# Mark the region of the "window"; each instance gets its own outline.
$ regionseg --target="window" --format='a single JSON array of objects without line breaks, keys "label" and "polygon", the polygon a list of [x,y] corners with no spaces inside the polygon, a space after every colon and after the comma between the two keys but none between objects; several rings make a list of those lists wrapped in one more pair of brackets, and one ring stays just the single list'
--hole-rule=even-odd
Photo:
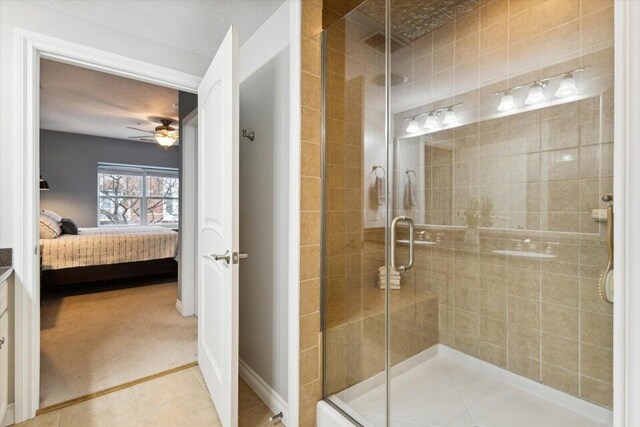
[{"label": "window", "polygon": [[179,173],[177,169],[134,166],[114,164],[98,164],[98,226],[123,225],[162,225],[175,228],[179,222]]}]

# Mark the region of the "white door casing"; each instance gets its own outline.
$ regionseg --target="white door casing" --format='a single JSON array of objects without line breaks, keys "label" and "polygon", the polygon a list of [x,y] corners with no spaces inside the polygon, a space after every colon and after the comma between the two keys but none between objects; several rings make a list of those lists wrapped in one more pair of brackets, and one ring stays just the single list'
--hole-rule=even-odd
[{"label": "white door casing", "polygon": [[[238,251],[239,233],[239,204],[238,193],[239,171],[239,97],[238,42],[237,31],[232,25],[198,88],[198,207],[197,230],[198,252],[197,260],[198,312],[198,361],[204,378],[223,425],[227,427],[236,427],[238,420],[238,329],[239,315],[238,264],[231,259],[231,253]],[[215,255],[226,255],[228,258],[215,260]]]}]

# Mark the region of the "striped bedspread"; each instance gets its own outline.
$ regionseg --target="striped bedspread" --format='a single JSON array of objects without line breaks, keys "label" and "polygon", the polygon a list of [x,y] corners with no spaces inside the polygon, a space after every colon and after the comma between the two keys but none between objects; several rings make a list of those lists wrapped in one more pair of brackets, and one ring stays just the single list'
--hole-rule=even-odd
[{"label": "striped bedspread", "polygon": [[54,239],[41,239],[42,270],[54,270],[66,268],[144,261],[175,257],[177,253],[178,241],[178,232],[159,226],[80,228],[78,235],[72,235],[64,234]]}]

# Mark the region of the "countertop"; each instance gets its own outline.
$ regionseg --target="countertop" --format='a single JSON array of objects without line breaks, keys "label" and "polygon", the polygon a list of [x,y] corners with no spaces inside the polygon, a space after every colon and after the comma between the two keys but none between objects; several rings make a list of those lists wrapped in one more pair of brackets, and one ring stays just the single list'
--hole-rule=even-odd
[{"label": "countertop", "polygon": [[7,267],[0,267],[0,284],[9,278],[10,276],[13,272],[13,267],[9,266],[5,266]]}]

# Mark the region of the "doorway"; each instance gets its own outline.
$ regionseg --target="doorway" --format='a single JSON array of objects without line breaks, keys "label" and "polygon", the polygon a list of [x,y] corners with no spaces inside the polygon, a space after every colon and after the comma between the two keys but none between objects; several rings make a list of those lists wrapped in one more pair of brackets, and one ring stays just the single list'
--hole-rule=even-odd
[{"label": "doorway", "polygon": [[197,359],[197,318],[180,314],[178,270],[182,265],[179,241],[190,247],[194,236],[180,236],[184,227],[179,213],[195,211],[193,198],[184,203],[182,193],[193,194],[195,169],[181,167],[183,157],[179,123],[185,114],[197,108],[197,97],[184,92],[43,58],[40,62],[39,146],[40,168],[40,233],[39,237],[40,259],[41,325],[40,413],[167,371],[194,364]]}]

